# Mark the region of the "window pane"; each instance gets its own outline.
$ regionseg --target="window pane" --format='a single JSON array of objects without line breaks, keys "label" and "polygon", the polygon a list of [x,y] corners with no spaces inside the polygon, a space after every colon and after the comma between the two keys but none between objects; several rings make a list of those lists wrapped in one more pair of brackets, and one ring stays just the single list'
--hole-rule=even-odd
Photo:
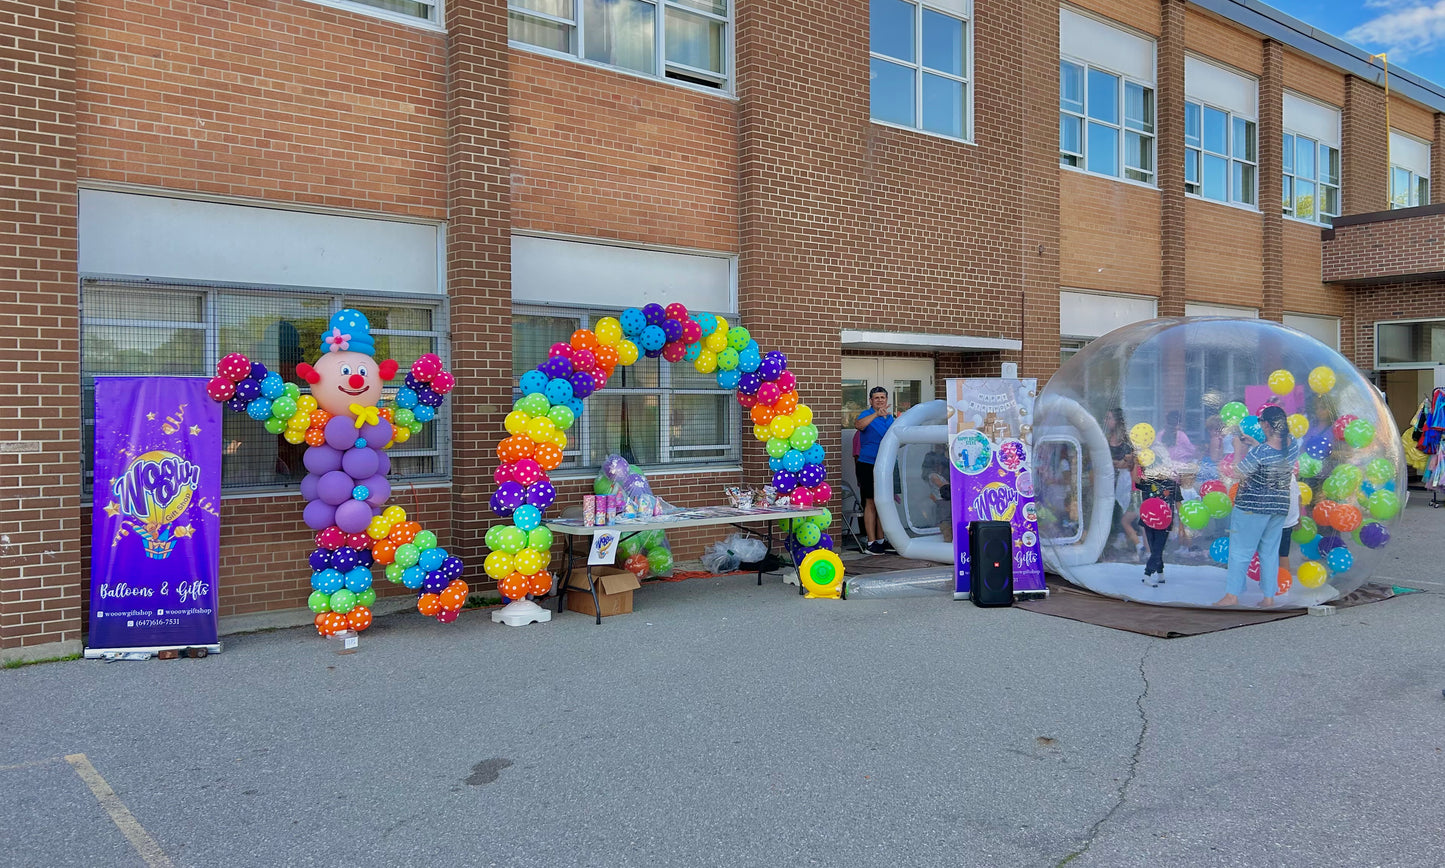
[{"label": "window pane", "polygon": [[1083,67],[1067,61],[1061,61],[1060,68],[1060,103],[1062,109],[1082,114],[1084,109],[1083,98]]},{"label": "window pane", "polygon": [[545,20],[533,18],[513,12],[509,14],[509,39],[520,42],[564,53],[574,53],[575,49],[572,43],[574,27]]},{"label": "window pane", "polygon": [[1315,186],[1313,182],[1297,179],[1295,186],[1294,210],[1295,216],[1301,219],[1312,220],[1315,216]]},{"label": "window pane", "polygon": [[922,13],[923,63],[926,67],[962,77],[965,73],[964,40],[964,22],[956,18],[925,8]]},{"label": "window pane", "polygon": [[1125,141],[1125,165],[1152,173],[1154,167],[1152,150],[1153,139],[1137,133],[1127,131]]},{"label": "window pane", "polygon": [[205,320],[203,295],[194,293],[96,288],[87,287],[84,296],[83,307],[85,320],[120,320],[183,323],[202,325]]},{"label": "window pane", "polygon": [[1320,161],[1319,166],[1319,180],[1323,183],[1338,185],[1339,181],[1339,151],[1326,145],[1320,145],[1319,150]]},{"label": "window pane", "polygon": [[1339,190],[1337,187],[1321,185],[1320,190],[1320,195],[1321,199],[1319,206],[1321,216],[1328,215],[1338,215],[1340,211],[1339,202]]},{"label": "window pane", "polygon": [[1227,201],[1227,186],[1229,161],[1225,158],[1205,153],[1202,162],[1202,170],[1201,193],[1204,197],[1220,201]]},{"label": "window pane", "polygon": [[1118,158],[1119,134],[1117,129],[1089,122],[1087,145],[1087,167],[1090,172],[1114,176],[1119,176]]},{"label": "window pane", "polygon": [[666,58],[669,62],[681,64],[722,74],[726,71],[724,67],[724,23],[705,17],[670,9],[666,13]]},{"label": "window pane", "polygon": [[586,464],[599,465],[610,454],[619,453],[630,462],[645,465],[661,464],[660,419],[660,400],[658,395],[621,395],[609,392],[612,384],[609,380],[609,390],[595,394],[586,401],[589,447]]},{"label": "window pane", "polygon": [[1201,143],[1201,107],[1194,103],[1186,103],[1185,114],[1185,130],[1186,144],[1198,147]]},{"label": "window pane", "polygon": [[914,5],[896,0],[870,0],[870,51],[911,62],[915,61],[915,40],[914,29],[916,9]]},{"label": "window pane", "polygon": [[1200,151],[1190,148],[1186,148],[1185,166],[1186,184],[1199,184],[1199,173]]},{"label": "window pane", "polygon": [[870,62],[871,81],[870,86],[871,117],[875,119],[911,127],[915,125],[914,69],[874,58]]},{"label": "window pane", "polygon": [[1072,154],[1082,154],[1082,119],[1070,115],[1060,114],[1060,151]]},{"label": "window pane", "polygon": [[1283,209],[1286,214],[1293,214],[1293,179],[1287,176],[1283,178],[1282,189],[1282,203]]},{"label": "window pane", "polygon": [[170,327],[104,326],[86,326],[82,343],[82,380],[89,386],[91,375],[103,374],[205,375],[211,373],[205,363],[205,329]]},{"label": "window pane", "polygon": [[1090,69],[1088,73],[1088,116],[1093,119],[1115,124],[1119,124],[1119,77],[1096,70]]},{"label": "window pane", "polygon": [[360,3],[387,11],[400,13],[428,21],[433,20],[433,7],[423,3],[412,0],[356,0]]},{"label": "window pane", "polygon": [[[613,377],[608,379],[607,389],[645,389],[656,390],[661,387],[661,369],[663,362],[657,358],[649,358],[642,356],[631,366],[618,366],[615,370]],[[713,386],[717,386],[714,379]]]},{"label": "window pane", "polygon": [[1149,133],[1153,132],[1154,120],[1153,91],[1149,89],[1133,83],[1125,83],[1125,118],[1127,127]]},{"label": "window pane", "polygon": [[1236,202],[1252,205],[1256,204],[1257,198],[1256,179],[1257,167],[1239,162],[1234,163],[1233,195]]},{"label": "window pane", "polygon": [[1257,162],[1256,145],[1256,122],[1234,118],[1233,123],[1234,134],[1232,156],[1250,162]]},{"label": "window pane", "polygon": [[437,351],[435,336],[395,335],[385,333],[389,331],[432,331],[434,310],[430,308],[397,306],[383,307],[370,300],[364,301],[347,299],[343,305],[362,311],[370,323],[375,344],[375,359],[395,359],[405,371],[411,362],[425,353]]},{"label": "window pane", "polygon": [[960,82],[925,73],[923,77],[923,128],[933,132],[961,138],[964,134],[964,85]]},{"label": "window pane", "polygon": [[636,0],[583,0],[585,44],[585,57],[590,60],[650,74],[655,73],[655,12],[653,4]]},{"label": "window pane", "polygon": [[1294,174],[1294,152],[1295,144],[1293,135],[1286,134],[1282,136],[1282,151],[1283,163],[1282,167],[1284,172]]},{"label": "window pane", "polygon": [[1422,177],[1416,178],[1416,195],[1411,204],[1414,206],[1421,206],[1430,204],[1430,182],[1428,178]]},{"label": "window pane", "polygon": [[1311,140],[1301,137],[1296,137],[1295,160],[1295,175],[1301,178],[1313,180],[1316,176],[1315,151],[1315,143]]},{"label": "window pane", "polygon": [[[727,0],[668,0],[671,4],[684,6],[722,16],[727,14]],[[570,0],[561,0],[561,2],[570,2]]]},{"label": "window pane", "polygon": [[736,402],[729,393],[712,394],[680,394],[672,396],[670,440],[673,448],[684,447],[715,446],[717,450],[685,450],[673,456],[673,461],[685,461],[691,458],[712,457],[723,457],[731,453],[730,418],[731,405]]},{"label": "window pane", "polygon": [[1408,207],[1411,189],[1410,172],[1402,168],[1392,166],[1390,172],[1390,197],[1392,207],[1399,208]]},{"label": "window pane", "polygon": [[1206,106],[1202,113],[1202,143],[1205,150],[1218,154],[1228,154],[1228,114]]},{"label": "window pane", "polygon": [[518,313],[514,313],[512,321],[512,356],[513,380],[519,379],[524,373],[547,361],[549,348],[555,343],[567,343],[571,335],[579,326],[579,319],[575,317],[546,316]]},{"label": "window pane", "polygon": [[574,0],[509,0],[508,4],[510,8],[529,10],[569,20],[574,20]]}]

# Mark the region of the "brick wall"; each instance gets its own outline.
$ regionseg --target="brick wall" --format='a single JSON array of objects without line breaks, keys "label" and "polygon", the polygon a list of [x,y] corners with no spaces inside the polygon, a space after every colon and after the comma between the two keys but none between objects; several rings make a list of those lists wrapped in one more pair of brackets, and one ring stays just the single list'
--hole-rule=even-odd
[{"label": "brick wall", "polygon": [[1375,323],[1384,320],[1436,318],[1445,318],[1445,279],[1436,279],[1394,282],[1356,288],[1352,290],[1354,328],[1351,337],[1354,345],[1352,351],[1344,354],[1360,369],[1368,371],[1374,367],[1375,340]]},{"label": "brick wall", "polygon": [[1346,75],[1346,97],[1341,118],[1342,144],[1341,158],[1342,164],[1341,179],[1342,215],[1366,213],[1389,209],[1388,136],[1385,120],[1385,102],[1383,89],[1356,76]]},{"label": "brick wall", "polygon": [[64,654],[78,649],[82,600],[80,585],[80,385],[78,377],[78,308],[76,267],[75,60],[74,5],[70,0],[44,0],[31,4],[12,4],[0,21],[4,63],[0,75],[0,102],[8,116],[1,130],[5,195],[0,198],[0,281],[6,288],[0,311],[0,398],[8,409],[0,421],[0,482],[13,500],[0,525],[0,651],[39,646]]},{"label": "brick wall", "polygon": [[1058,171],[1061,206],[1059,224],[1060,284],[1083,289],[1157,296],[1161,283],[1160,224],[1160,199],[1158,191],[1097,177],[1062,168]]},{"label": "brick wall", "polygon": [[1344,218],[1332,232],[1324,232],[1326,239],[1322,245],[1322,265],[1323,279],[1330,282],[1340,282],[1408,278],[1445,272],[1445,206],[1425,206],[1414,209],[1380,212],[1369,222],[1353,223]]}]

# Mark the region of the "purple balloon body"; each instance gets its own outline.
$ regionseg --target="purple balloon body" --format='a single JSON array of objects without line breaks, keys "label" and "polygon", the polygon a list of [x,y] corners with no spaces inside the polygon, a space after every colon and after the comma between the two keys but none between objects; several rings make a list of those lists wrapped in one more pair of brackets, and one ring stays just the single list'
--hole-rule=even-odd
[{"label": "purple balloon body", "polygon": [[527,487],[525,493],[526,501],[540,510],[544,510],[554,502],[556,494],[555,487],[547,480],[540,480]]},{"label": "purple balloon body", "polygon": [[309,502],[317,498],[317,489],[320,477],[315,474],[309,474],[300,482],[300,491],[303,499]]},{"label": "purple balloon body", "polygon": [[644,495],[650,494],[650,487],[646,478],[640,474],[633,473],[628,476],[623,484],[624,492],[628,495],[635,498]]},{"label": "purple balloon body", "polygon": [[661,325],[666,319],[665,309],[661,305],[654,303],[649,303],[642,308],[642,312],[646,320],[648,325]]},{"label": "purple balloon body", "polygon": [[360,436],[366,440],[368,446],[374,449],[381,449],[392,439],[393,427],[390,422],[382,418],[377,424],[365,423],[360,431]]},{"label": "purple balloon body", "polygon": [[1364,525],[1359,532],[1361,542],[1367,547],[1373,549],[1381,547],[1389,541],[1390,537],[1389,531],[1383,524],[1372,522]]},{"label": "purple balloon body", "polygon": [[819,464],[806,464],[799,473],[799,478],[802,484],[810,487],[815,486],[823,482],[826,477],[826,471],[823,465]]},{"label": "purple balloon body", "polygon": [[307,470],[314,474],[320,476],[332,471],[340,469],[342,460],[342,452],[328,445],[309,446],[303,457],[303,463]]},{"label": "purple balloon body", "polygon": [[389,499],[391,492],[390,484],[384,476],[376,475],[366,479],[361,483],[370,491],[365,501],[373,507],[382,505]]},{"label": "purple balloon body", "polygon": [[785,470],[775,471],[773,478],[773,483],[774,487],[778,492],[785,493],[790,492],[797,487],[798,483],[797,476],[792,472]]},{"label": "purple balloon body", "polygon": [[347,417],[337,416],[330,420],[326,425],[324,431],[326,443],[333,448],[340,450],[345,450],[353,447],[356,439],[356,431],[353,420]]},{"label": "purple balloon body", "polygon": [[619,455],[614,455],[606,459],[602,468],[605,476],[616,483],[622,483],[627,478],[629,471],[627,461]]},{"label": "purple balloon body", "polygon": [[766,381],[775,381],[781,374],[783,369],[780,363],[770,357],[765,357],[760,364],[757,372]]},{"label": "purple balloon body", "polygon": [[330,567],[333,555],[333,553],[323,548],[318,548],[311,553],[308,559],[308,562],[313,571],[321,571]]},{"label": "purple balloon body", "polygon": [[409,371],[404,375],[404,385],[414,391],[418,391],[423,384],[422,381],[416,379],[413,373]]},{"label": "purple balloon body", "polygon": [[675,342],[683,338],[685,330],[683,324],[679,321],[671,319],[666,319],[660,325],[664,332],[668,343]]},{"label": "purple balloon body", "polygon": [[440,406],[444,401],[444,396],[436,392],[423,384],[424,388],[417,392],[419,404],[435,408]]},{"label": "purple balloon body", "polygon": [[751,372],[745,372],[741,375],[738,387],[738,391],[746,395],[755,395],[760,387],[763,381],[756,371]]},{"label": "purple balloon body", "polygon": [[252,380],[259,382],[265,378],[269,372],[267,368],[259,361],[252,360],[251,367],[248,377]]},{"label": "purple balloon body", "polygon": [[226,406],[231,410],[235,412],[245,412],[249,402],[240,396],[235,396],[226,401]]},{"label": "purple balloon body", "polygon": [[829,533],[824,532],[820,535],[820,539],[816,547],[821,550],[831,550],[833,546],[833,539]]},{"label": "purple balloon body", "polygon": [[333,552],[330,567],[344,573],[353,569],[360,564],[357,551],[349,547],[341,547]]},{"label": "purple balloon body", "polygon": [[322,530],[334,524],[336,508],[319,499],[308,503],[303,512],[303,521],[310,528],[314,530]]},{"label": "purple balloon body", "polygon": [[239,400],[243,399],[247,404],[256,398],[261,396],[261,388],[258,382],[252,379],[245,379],[236,384],[234,396],[234,400]]},{"label": "purple balloon body", "polygon": [[351,477],[344,470],[333,470],[321,476],[317,485],[317,496],[320,501],[334,507],[346,502],[350,498],[354,483]]},{"label": "purple balloon body", "polygon": [[583,371],[573,373],[569,380],[573,388],[574,396],[580,399],[584,399],[590,395],[593,391],[595,386],[595,381],[591,374]]},{"label": "purple balloon body", "polygon": [[377,451],[369,447],[354,448],[344,453],[342,461],[342,469],[354,480],[363,480],[376,475],[379,467],[379,460]]},{"label": "purple balloon body", "polygon": [[462,576],[464,569],[464,562],[459,558],[454,556],[450,556],[445,559],[439,572],[450,581]]},{"label": "purple balloon body", "polygon": [[422,590],[426,593],[439,593],[445,589],[449,582],[438,570],[427,573],[423,583]]},{"label": "purple balloon body", "polygon": [[390,474],[391,464],[389,455],[384,451],[378,451],[378,464],[377,475],[384,476]]},{"label": "purple balloon body", "polygon": [[363,501],[348,500],[335,508],[335,524],[347,533],[360,533],[366,530],[373,515],[371,507]]},{"label": "purple balloon body", "polygon": [[1321,536],[1318,542],[1318,548],[1322,555],[1327,553],[1337,548],[1345,547],[1347,545],[1341,537],[1333,535]]},{"label": "purple balloon body", "polygon": [[501,517],[508,517],[520,506],[525,502],[524,488],[521,484],[514,481],[509,481],[501,484],[491,498],[491,505],[494,512]]},{"label": "purple balloon body", "polygon": [[573,365],[567,357],[557,356],[549,359],[537,368],[550,378],[568,378],[573,372]]}]

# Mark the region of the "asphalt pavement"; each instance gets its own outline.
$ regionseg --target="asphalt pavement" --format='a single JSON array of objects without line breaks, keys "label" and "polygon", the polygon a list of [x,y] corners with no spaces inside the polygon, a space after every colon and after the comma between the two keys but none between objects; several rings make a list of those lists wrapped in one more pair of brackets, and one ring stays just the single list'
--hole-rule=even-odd
[{"label": "asphalt pavement", "polygon": [[350,656],[302,627],[225,637],[223,653],[199,660],[46,663],[0,673],[0,864],[44,866],[391,865],[602,866],[1201,866],[1441,865],[1445,838],[1445,513],[1415,495],[1375,578],[1427,590],[1321,617],[1306,616],[1191,638],[1162,640],[1013,609],[986,610],[937,596],[839,601],[802,600],[794,587],[744,576],[648,584],[636,593],[635,612],[603,621],[568,612],[550,623],[509,629],[472,610],[451,626],[408,613],[379,618]]}]

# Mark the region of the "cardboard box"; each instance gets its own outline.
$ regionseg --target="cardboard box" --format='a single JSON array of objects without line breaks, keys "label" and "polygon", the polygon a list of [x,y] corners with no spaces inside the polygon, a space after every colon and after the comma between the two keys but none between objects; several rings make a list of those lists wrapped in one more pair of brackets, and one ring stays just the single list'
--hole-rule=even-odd
[{"label": "cardboard box", "polygon": [[[634,573],[609,566],[595,566],[592,575],[596,588],[601,617],[630,613],[633,611],[633,591],[641,586]],[[568,579],[566,605],[569,610],[591,616],[599,614],[593,603],[591,594],[588,590],[588,581],[586,568],[574,569]]]}]

